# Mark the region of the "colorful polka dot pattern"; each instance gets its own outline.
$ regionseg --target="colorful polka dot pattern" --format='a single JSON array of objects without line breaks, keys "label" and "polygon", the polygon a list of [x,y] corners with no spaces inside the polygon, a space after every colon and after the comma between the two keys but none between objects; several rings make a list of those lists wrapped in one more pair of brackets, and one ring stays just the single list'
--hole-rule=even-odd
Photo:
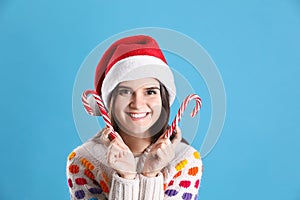
[{"label": "colorful polka dot pattern", "polygon": [[102,193],[102,189],[100,188],[92,188],[88,189],[90,193],[95,194],[101,194]]},{"label": "colorful polka dot pattern", "polygon": [[96,177],[94,175],[90,170],[86,169],[85,169],[84,173],[88,178],[93,179]]},{"label": "colorful polka dot pattern", "polygon": [[[105,181],[105,182],[101,180],[100,182],[97,182],[94,175],[92,171],[95,167],[94,166],[91,162],[84,158],[83,157],[80,161],[84,168],[84,174],[86,177],[80,177],[76,178],[73,183],[71,178],[68,179],[68,187],[73,188],[75,184],[79,186],[83,186],[86,188],[88,186],[84,186],[88,183],[86,178],[90,179],[94,184],[97,187],[92,187],[87,190],[89,191],[79,190],[75,191],[74,195],[78,200],[82,199],[86,199],[86,192],[90,192],[92,194],[100,194],[103,192],[108,193],[109,189],[106,183],[109,180],[107,176],[103,173],[102,172],[102,176]],[[68,169],[71,174],[75,174],[79,173],[80,169],[80,167],[79,166],[75,164],[71,164]],[[68,157],[69,160],[71,160],[76,156],[76,152],[72,152]],[[98,200],[98,198],[91,198],[88,200]]]},{"label": "colorful polka dot pattern", "polygon": [[184,180],[180,182],[179,185],[181,187],[187,188],[191,185],[191,181],[185,180]]},{"label": "colorful polka dot pattern", "polygon": [[188,174],[192,176],[196,176],[198,172],[198,167],[192,167],[194,168],[190,168],[188,172]]},{"label": "colorful polka dot pattern", "polygon": [[176,165],[176,170],[178,171],[184,168],[188,163],[189,162],[185,159],[183,160]]},{"label": "colorful polka dot pattern", "polygon": [[102,176],[106,183],[110,182],[109,181],[109,180],[105,173],[103,172],[102,171]]},{"label": "colorful polka dot pattern", "polygon": [[201,159],[200,153],[196,151],[193,153],[194,157],[194,158],[199,159]]},{"label": "colorful polka dot pattern", "polygon": [[174,196],[178,194],[178,191],[171,189],[170,190],[166,190],[165,193],[167,195],[170,197]]},{"label": "colorful polka dot pattern", "polygon": [[76,156],[76,154],[77,153],[73,152],[69,154],[68,159],[69,160],[70,160]]},{"label": "colorful polka dot pattern", "polygon": [[73,186],[72,180],[69,178],[68,180],[68,184],[71,189]]},{"label": "colorful polka dot pattern", "polygon": [[200,184],[200,180],[198,179],[195,183],[194,187],[195,187],[197,190]]},{"label": "colorful polka dot pattern", "polygon": [[168,185],[168,186],[172,186],[174,184],[174,180],[171,180]]},{"label": "colorful polka dot pattern", "polygon": [[79,172],[79,166],[75,165],[70,165],[69,168],[70,173],[75,174]]},{"label": "colorful polka dot pattern", "polygon": [[180,176],[182,172],[183,171],[180,171],[176,173],[173,178],[174,179]]},{"label": "colorful polka dot pattern", "polygon": [[87,183],[86,179],[82,178],[76,178],[75,181],[76,184],[79,185],[83,185],[87,184]]},{"label": "colorful polka dot pattern", "polygon": [[93,170],[94,169],[94,165],[84,158],[82,158],[81,161],[84,166],[89,170]]},{"label": "colorful polka dot pattern", "polygon": [[[182,191],[188,191],[184,189],[193,188],[198,189],[201,183],[200,179],[193,181],[189,180],[189,178],[181,180],[176,178],[181,178],[184,176],[188,175],[191,177],[195,177],[199,172],[199,166],[192,166],[188,168],[187,167],[189,163],[187,159],[184,159],[177,163],[175,167],[177,173],[174,175],[172,180],[168,183],[164,183],[163,187],[166,195],[170,197],[178,196],[177,198],[180,197],[184,200],[197,200],[197,194],[195,194],[193,199],[193,194],[188,192],[182,193],[179,195],[179,191],[181,191],[179,188],[183,189]],[[83,185],[87,185],[87,178],[94,182],[95,187],[88,188],[87,191],[82,190],[78,190],[74,192],[75,197],[79,200],[83,199],[87,199],[86,197],[87,193],[96,194],[109,193],[109,188],[107,184],[109,181],[109,179],[104,172],[101,173],[103,180],[97,181],[96,182],[95,177],[92,171],[96,168],[94,166],[91,162],[84,158],[80,160],[84,168],[84,175],[87,177],[80,177],[73,180],[69,178],[68,181],[68,186],[73,189],[75,184],[79,186],[89,187]],[[71,164],[68,169],[71,174],[75,174],[79,173],[80,167],[75,164]],[[195,151],[193,154],[194,159],[201,159],[199,152]],[[68,157],[69,160],[72,160],[76,156],[76,152],[72,152]],[[98,200],[98,198],[91,198],[88,200]],[[174,185],[174,188],[169,188],[166,188]],[[201,169],[203,173],[203,165]],[[188,174],[183,174],[183,169],[185,173]]]},{"label": "colorful polka dot pattern", "polygon": [[103,181],[101,179],[100,184],[101,189],[102,187],[103,192],[108,193],[109,191],[107,184]]},{"label": "colorful polka dot pattern", "polygon": [[[181,161],[175,166],[175,168],[178,172],[174,175],[172,180],[168,183],[168,187],[173,186],[177,189],[165,189],[165,195],[171,197],[175,196],[179,194],[178,186],[181,188],[186,189],[193,187],[196,189],[198,189],[200,185],[200,179],[195,180],[197,181],[186,180],[182,180],[176,181],[177,178],[184,176],[182,170],[184,169],[190,177],[196,177],[199,172],[199,168],[198,166],[194,166],[187,168],[188,165],[188,161],[189,160],[185,159]],[[186,192],[182,194],[181,198],[184,200],[192,200],[193,198],[193,194],[191,193]],[[194,159],[201,159],[200,153],[196,151],[193,154]],[[194,197],[194,200],[198,199],[197,198],[197,193]],[[203,170],[203,166],[202,169],[200,170]]]},{"label": "colorful polka dot pattern", "polygon": [[75,195],[77,199],[83,199],[85,196],[85,192],[83,190],[79,190],[75,192]]},{"label": "colorful polka dot pattern", "polygon": [[184,193],[182,197],[182,199],[187,200],[191,200],[192,198],[192,194],[190,193]]}]

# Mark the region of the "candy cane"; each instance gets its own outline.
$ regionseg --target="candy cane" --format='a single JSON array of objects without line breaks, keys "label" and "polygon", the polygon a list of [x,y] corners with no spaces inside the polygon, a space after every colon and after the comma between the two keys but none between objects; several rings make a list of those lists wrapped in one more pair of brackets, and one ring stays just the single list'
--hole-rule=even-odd
[{"label": "candy cane", "polygon": [[[168,130],[165,136],[165,138],[170,138],[170,137],[174,131],[176,126],[179,122],[182,116],[182,115],[186,108],[188,103],[193,99],[195,99],[196,103],[196,105],[193,110],[191,114],[191,117],[193,117],[197,114],[200,109],[202,105],[202,103],[201,99],[198,95],[194,94],[192,94],[187,97],[181,105],[175,118],[171,126]],[[88,95],[92,95],[95,99],[105,122],[107,127],[113,130],[113,126],[112,125],[109,117],[107,113],[104,105],[101,99],[97,93],[95,91],[91,90],[86,90],[82,95],[82,102],[88,114],[95,116],[95,114],[89,104],[87,98]],[[114,131],[109,134],[109,139],[112,140],[116,137]]]},{"label": "candy cane", "polygon": [[198,95],[194,94],[192,94],[188,96],[181,105],[175,118],[173,122],[172,123],[171,127],[170,127],[165,135],[165,138],[170,138],[176,126],[179,122],[185,109],[186,109],[188,103],[193,99],[195,99],[196,103],[196,105],[193,110],[191,114],[191,117],[193,117],[197,114],[200,109],[202,105],[202,103],[201,99]]},{"label": "candy cane", "polygon": [[113,132],[109,133],[109,139],[111,140],[115,139],[116,135],[115,136],[114,130],[111,122],[109,117],[107,113],[104,105],[100,97],[95,91],[91,90],[86,90],[88,91],[83,92],[82,97],[82,102],[85,108],[88,113],[89,114],[95,116],[95,114],[89,104],[87,98],[88,95],[92,95],[95,99],[99,108],[103,118],[106,124],[106,126],[112,130],[113,130]]}]

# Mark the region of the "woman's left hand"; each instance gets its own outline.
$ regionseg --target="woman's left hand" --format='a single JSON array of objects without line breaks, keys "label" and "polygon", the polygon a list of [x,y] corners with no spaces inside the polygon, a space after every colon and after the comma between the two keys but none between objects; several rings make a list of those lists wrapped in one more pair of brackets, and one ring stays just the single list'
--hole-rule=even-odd
[{"label": "woman's left hand", "polygon": [[170,141],[170,139],[169,138],[165,138],[165,134],[162,134],[162,135],[152,146],[148,155],[147,156],[144,164],[143,175],[149,177],[153,177],[157,176],[160,171],[175,157],[175,149],[178,144],[181,140],[182,139],[180,127],[176,126],[176,134],[174,138]]}]

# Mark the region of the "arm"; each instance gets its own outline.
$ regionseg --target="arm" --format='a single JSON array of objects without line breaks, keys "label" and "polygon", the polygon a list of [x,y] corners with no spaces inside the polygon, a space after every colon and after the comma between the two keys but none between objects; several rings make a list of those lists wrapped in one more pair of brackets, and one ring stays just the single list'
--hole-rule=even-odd
[{"label": "arm", "polygon": [[73,151],[68,158],[66,172],[70,195],[71,200],[88,199],[102,200],[107,199],[108,193],[109,192],[108,181],[105,175],[96,169],[94,164],[89,160],[82,156],[77,151]]},{"label": "arm", "polygon": [[169,166],[169,175],[164,185],[165,189],[164,195],[164,199],[173,199],[175,198],[187,200],[196,200],[198,196],[198,192],[201,181],[202,173],[203,168],[201,158],[199,153],[192,148],[190,148],[179,158],[173,161]]},{"label": "arm", "polygon": [[202,172],[203,167],[201,158],[199,153],[193,148],[184,144],[183,148],[180,149],[180,153],[176,154],[175,159],[170,162],[157,176],[152,177],[148,177],[140,174],[140,194],[139,199],[142,200],[146,199],[165,200],[183,199],[186,200],[197,200],[199,187],[201,182]]},{"label": "arm", "polygon": [[108,200],[122,200],[126,199],[131,200],[138,200],[139,180],[138,178],[131,180],[126,179],[119,176],[116,171],[108,167],[102,163],[96,162],[91,159],[99,156],[89,154],[93,151],[86,151],[87,146],[83,147],[80,147],[73,151],[68,158],[66,171],[70,194],[71,200]]}]

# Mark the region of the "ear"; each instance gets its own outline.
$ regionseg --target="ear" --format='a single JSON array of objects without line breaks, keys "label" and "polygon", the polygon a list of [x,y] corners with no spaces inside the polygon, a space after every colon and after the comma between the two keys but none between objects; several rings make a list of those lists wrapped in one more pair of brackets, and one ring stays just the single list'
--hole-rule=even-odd
[{"label": "ear", "polygon": [[90,95],[87,97],[87,101],[92,110],[94,116],[101,116],[101,113],[98,105],[94,97],[92,96],[94,95]]}]

